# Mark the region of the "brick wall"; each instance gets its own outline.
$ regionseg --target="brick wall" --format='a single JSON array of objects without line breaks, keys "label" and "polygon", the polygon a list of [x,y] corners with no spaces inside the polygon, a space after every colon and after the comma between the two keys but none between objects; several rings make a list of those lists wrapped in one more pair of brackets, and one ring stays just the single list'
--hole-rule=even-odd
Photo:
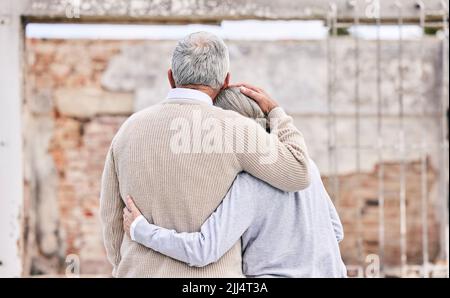
[{"label": "brick wall", "polygon": [[[105,257],[98,214],[98,198],[104,159],[112,138],[121,124],[142,102],[142,97],[149,97],[148,90],[155,89],[157,94],[166,92],[165,73],[159,70],[166,67],[167,54],[173,46],[173,42],[155,42],[148,45],[138,41],[86,41],[26,40],[26,99],[24,104],[26,163],[24,225],[25,272],[32,274],[52,274],[64,272],[66,255],[73,254],[80,256],[82,274],[109,274],[110,268]],[[339,191],[334,194],[333,179],[327,176],[330,172],[323,161],[324,145],[316,140],[322,138],[326,131],[308,130],[304,122],[315,123],[310,114],[307,118],[296,116],[296,123],[304,127],[311,154],[325,174],[324,178],[327,188],[335,201],[345,229],[345,238],[341,246],[344,261],[349,264],[361,264],[362,257],[370,253],[378,253],[378,166],[375,162],[366,167],[359,174],[352,170],[338,173]],[[399,161],[392,158],[383,164],[385,168],[385,219],[386,233],[384,262],[385,266],[396,266],[399,262]],[[421,263],[421,180],[420,161],[414,157],[407,160],[406,190],[408,225],[408,259],[411,264]],[[430,207],[428,211],[429,227],[429,244],[431,261],[436,260],[439,250],[439,222],[437,218],[437,174],[436,163],[429,160],[427,168]],[[120,56],[124,51],[140,65],[142,55],[152,57],[147,67],[133,65],[132,69],[125,67],[127,60]],[[231,44],[231,56],[252,54],[252,47],[246,44],[241,47]],[[293,101],[282,104],[295,114],[299,106],[307,106],[302,98],[297,106]],[[317,98],[324,97],[323,90],[315,93],[314,85],[309,89]],[[306,48],[306,52],[312,55],[311,49]],[[421,127],[421,120],[417,120],[417,125]],[[282,43],[280,47],[290,48]],[[313,79],[310,84],[318,84]]]},{"label": "brick wall", "polygon": [[[57,96],[67,96],[76,106],[83,99],[70,97],[64,90],[96,90],[102,92],[100,82],[101,76],[110,57],[120,50],[119,42],[85,42],[81,43],[75,42],[27,40],[27,66],[25,118],[48,118],[53,123],[49,128],[51,137],[47,143],[40,145],[46,148],[54,163],[45,165],[53,168],[53,172],[57,179],[54,189],[56,200],[50,208],[57,208],[57,213],[44,212],[36,215],[34,210],[26,210],[26,218],[34,217],[34,223],[26,221],[30,226],[25,230],[32,235],[26,238],[34,238],[27,244],[26,258],[33,260],[26,263],[26,271],[33,273],[63,273],[65,256],[71,254],[77,254],[81,262],[81,272],[89,274],[109,274],[110,267],[106,260],[102,239],[98,212],[99,202],[99,192],[104,160],[112,138],[131,110],[121,110],[114,114],[98,112],[90,110],[102,103],[96,103],[92,95],[88,96],[87,105],[76,109],[65,108],[63,103],[57,101]],[[40,246],[46,246],[42,243],[41,226],[50,220],[56,221],[55,231],[47,231],[53,238],[57,238],[58,247],[44,254]],[[39,196],[39,192],[34,191],[27,200],[37,209],[48,198]],[[49,106],[43,117],[41,112],[35,113],[35,107]],[[36,134],[27,135],[27,139],[40,138],[41,131],[37,129]],[[27,184],[37,179],[32,173],[27,178]],[[29,121],[28,127],[39,125],[36,121]],[[101,93],[93,96],[103,97],[109,95]],[[30,161],[26,167],[33,168]]]},{"label": "brick wall", "polygon": [[[367,173],[343,175],[338,177],[339,183],[338,196],[333,192],[334,184],[333,178],[325,177],[324,182],[331,195],[335,198],[335,203],[344,226],[345,240],[341,244],[341,251],[344,259],[348,264],[363,265],[366,256],[370,254],[380,254],[379,239],[379,229],[380,225],[378,197],[379,191],[378,175],[379,165],[372,172]],[[383,180],[384,186],[384,221],[385,231],[384,262],[386,266],[393,266],[400,265],[400,202],[399,198],[400,188],[400,163],[383,163],[385,175]],[[406,163],[406,175],[407,253],[409,264],[422,264],[422,237],[421,178],[421,163],[417,161]],[[429,206],[428,215],[429,228],[428,232],[430,260],[435,260],[439,251],[439,229],[435,209]],[[433,187],[437,177],[436,171],[429,166],[427,170],[428,179],[427,183],[429,187]]]}]

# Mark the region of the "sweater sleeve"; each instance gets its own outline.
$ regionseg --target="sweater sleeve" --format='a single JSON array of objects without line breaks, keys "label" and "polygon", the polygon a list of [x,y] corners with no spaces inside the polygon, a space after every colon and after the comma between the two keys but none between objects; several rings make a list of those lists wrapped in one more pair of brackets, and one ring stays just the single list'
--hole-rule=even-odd
[{"label": "sweater sleeve", "polygon": [[243,121],[236,128],[236,153],[237,159],[243,170],[275,187],[284,191],[298,191],[304,189],[309,185],[310,181],[308,170],[308,161],[307,150],[303,136],[299,130],[294,126],[292,118],[286,114],[281,107],[277,107],[269,113],[268,118],[271,128],[271,133],[269,134],[258,124],[254,121],[249,119]]},{"label": "sweater sleeve", "polygon": [[217,209],[203,224],[199,232],[186,233],[168,229],[155,225],[149,223],[145,218],[137,221],[134,230],[134,240],[145,246],[170,257],[196,267],[202,267],[217,261],[237,242],[253,221],[256,213],[256,206],[254,200],[254,195],[257,190],[258,185],[248,178],[247,174],[240,174]]},{"label": "sweater sleeve", "polygon": [[111,146],[106,158],[102,179],[100,201],[100,213],[104,243],[106,249],[107,257],[113,268],[112,276],[116,276],[117,267],[121,259],[120,248],[124,236],[122,217],[122,211],[125,205],[120,195],[119,188],[119,184],[115,167],[114,158]]}]

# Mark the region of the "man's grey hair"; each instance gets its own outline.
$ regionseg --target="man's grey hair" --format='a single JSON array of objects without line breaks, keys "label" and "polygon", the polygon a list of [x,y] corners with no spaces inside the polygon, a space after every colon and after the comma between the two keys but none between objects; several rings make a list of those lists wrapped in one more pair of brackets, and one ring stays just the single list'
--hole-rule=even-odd
[{"label": "man's grey hair", "polygon": [[173,53],[172,60],[172,71],[176,86],[189,85],[200,85],[209,86],[216,90],[221,88],[224,82],[226,76],[229,70],[229,55],[227,47],[222,39],[208,32],[197,32],[189,35],[179,41]]}]

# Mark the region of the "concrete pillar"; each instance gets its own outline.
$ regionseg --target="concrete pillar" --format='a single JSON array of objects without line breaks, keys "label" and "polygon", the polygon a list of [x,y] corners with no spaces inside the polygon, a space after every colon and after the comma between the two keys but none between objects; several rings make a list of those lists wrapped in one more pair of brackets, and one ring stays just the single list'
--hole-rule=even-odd
[{"label": "concrete pillar", "polygon": [[22,73],[21,69],[23,32],[20,17],[21,9],[24,5],[23,1],[9,0],[1,0],[0,5],[0,122],[0,277],[19,277],[22,273],[19,244],[21,235],[20,212],[22,206],[23,192],[21,113],[22,97]]}]

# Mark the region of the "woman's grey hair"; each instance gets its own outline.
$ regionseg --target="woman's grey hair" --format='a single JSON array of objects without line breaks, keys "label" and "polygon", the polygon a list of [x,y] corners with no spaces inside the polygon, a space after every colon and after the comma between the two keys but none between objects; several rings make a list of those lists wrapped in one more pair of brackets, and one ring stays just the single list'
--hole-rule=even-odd
[{"label": "woman's grey hair", "polygon": [[179,41],[173,53],[172,60],[172,70],[173,76],[176,86],[179,86],[192,84],[209,86],[216,90],[221,88],[224,82],[226,76],[229,70],[229,54],[226,46],[222,39],[208,32],[197,32],[189,35]]},{"label": "woman's grey hair", "polygon": [[244,116],[255,120],[266,129],[268,127],[268,123],[265,122],[265,116],[263,112],[260,108],[258,104],[252,99],[241,93],[239,88],[235,87],[230,87],[232,88],[227,88],[221,91],[216,98],[214,105],[223,109],[227,110],[231,110],[236,112]]}]

